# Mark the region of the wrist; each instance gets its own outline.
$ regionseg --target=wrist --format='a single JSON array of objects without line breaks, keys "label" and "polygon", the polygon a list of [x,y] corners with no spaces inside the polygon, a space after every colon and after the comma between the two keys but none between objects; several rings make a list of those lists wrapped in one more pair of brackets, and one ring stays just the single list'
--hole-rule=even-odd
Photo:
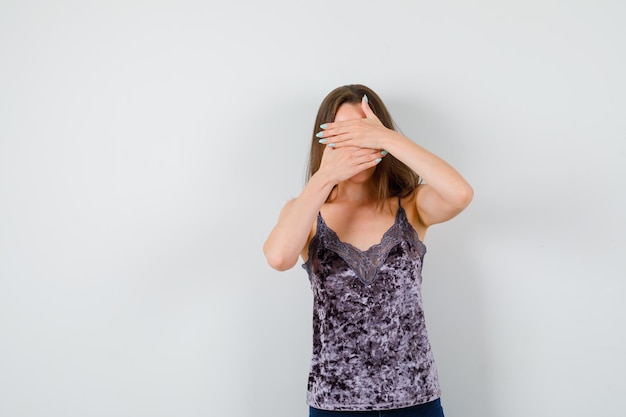
[{"label": "wrist", "polygon": [[321,190],[329,189],[328,190],[329,193],[335,185],[337,185],[338,181],[334,180],[330,174],[321,169],[317,170],[310,178],[309,183],[310,183]]},{"label": "wrist", "polygon": [[381,141],[381,149],[385,150],[390,153],[393,154],[397,148],[397,144],[404,140],[408,139],[398,132],[393,130],[390,130],[388,135],[384,135]]}]

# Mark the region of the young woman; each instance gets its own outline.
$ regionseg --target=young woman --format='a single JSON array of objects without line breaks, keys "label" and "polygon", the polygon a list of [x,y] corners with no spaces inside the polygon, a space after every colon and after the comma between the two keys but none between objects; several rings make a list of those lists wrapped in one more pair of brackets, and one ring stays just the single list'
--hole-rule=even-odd
[{"label": "young woman", "polygon": [[307,399],[311,416],[443,416],[437,373],[425,326],[421,294],[421,268],[426,249],[422,241],[429,226],[449,220],[461,212],[472,200],[473,190],[460,174],[447,163],[396,131],[389,113],[376,93],[362,85],[347,85],[333,90],[322,102],[316,119],[311,146],[308,181],[300,195],[286,204],[264,246],[264,252],[270,266],[280,271],[292,268],[301,256],[310,280],[314,296],[313,323],[313,354],[309,377]]}]

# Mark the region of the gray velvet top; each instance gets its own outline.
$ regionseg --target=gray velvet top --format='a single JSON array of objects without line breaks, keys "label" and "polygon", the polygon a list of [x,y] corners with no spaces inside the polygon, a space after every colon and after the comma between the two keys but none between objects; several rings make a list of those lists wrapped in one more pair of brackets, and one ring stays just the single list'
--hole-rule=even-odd
[{"label": "gray velvet top", "polygon": [[348,243],[341,242],[334,231],[327,226],[319,213],[317,223],[317,231],[309,245],[309,259],[303,266],[308,273],[313,293],[313,351],[308,383],[307,402],[309,406],[327,410],[380,410],[407,407],[435,400],[441,396],[438,377],[425,325],[421,293],[421,270],[426,248],[407,219],[404,209],[400,206],[393,226],[384,234],[381,242],[364,252]]}]

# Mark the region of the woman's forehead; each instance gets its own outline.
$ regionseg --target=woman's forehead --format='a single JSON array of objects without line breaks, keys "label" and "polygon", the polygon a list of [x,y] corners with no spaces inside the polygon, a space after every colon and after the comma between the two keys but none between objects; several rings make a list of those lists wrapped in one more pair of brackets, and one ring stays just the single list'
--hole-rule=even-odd
[{"label": "woman's forehead", "polygon": [[359,103],[343,103],[338,109],[335,116],[335,121],[342,121],[358,119],[365,118],[365,115]]}]

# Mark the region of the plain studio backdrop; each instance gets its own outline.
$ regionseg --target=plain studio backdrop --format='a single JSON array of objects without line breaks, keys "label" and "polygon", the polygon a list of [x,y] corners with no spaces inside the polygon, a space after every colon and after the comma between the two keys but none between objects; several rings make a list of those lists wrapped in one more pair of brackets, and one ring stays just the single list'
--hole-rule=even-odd
[{"label": "plain studio backdrop", "polygon": [[624,416],[626,387],[626,220],[626,3],[620,0],[444,1],[109,1],[5,1],[0,1],[0,415],[4,417],[137,416],[306,416],[306,382],[311,349],[311,290],[301,266],[278,274],[266,265],[261,248],[283,205],[301,191],[315,113],[324,95],[341,84],[364,83],[379,93],[405,135],[453,164],[476,189],[473,204],[455,220],[430,228],[423,276],[427,322],[440,374],[447,417]]}]

